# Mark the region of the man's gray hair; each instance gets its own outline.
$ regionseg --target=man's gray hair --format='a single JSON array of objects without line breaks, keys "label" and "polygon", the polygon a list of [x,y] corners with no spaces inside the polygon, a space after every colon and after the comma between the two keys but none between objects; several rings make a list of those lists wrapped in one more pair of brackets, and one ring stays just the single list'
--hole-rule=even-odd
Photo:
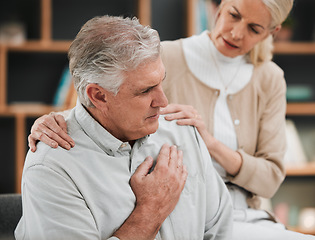
[{"label": "man's gray hair", "polygon": [[160,39],[157,31],[150,28],[151,27],[141,25],[137,18],[127,18],[107,16],[96,17],[85,23],[71,45],[68,53],[70,70],[73,77],[75,87],[77,91],[80,102],[87,107],[94,107],[86,93],[86,86],[91,83],[95,83],[107,90],[117,94],[121,85],[125,78],[125,73],[134,70],[141,65],[150,62],[155,61],[160,55]]}]

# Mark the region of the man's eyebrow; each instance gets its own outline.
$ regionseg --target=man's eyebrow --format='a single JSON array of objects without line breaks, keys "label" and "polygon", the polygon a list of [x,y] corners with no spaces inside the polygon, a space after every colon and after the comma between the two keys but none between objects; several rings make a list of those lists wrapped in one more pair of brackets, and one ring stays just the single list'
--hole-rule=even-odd
[{"label": "man's eyebrow", "polygon": [[[254,23],[251,23],[250,25],[259,27],[263,29],[265,29],[262,25]],[[243,16],[241,14],[235,6],[232,6],[233,8],[237,13],[241,18]]]},{"label": "man's eyebrow", "polygon": [[[143,92],[153,88],[159,85],[161,83],[158,83],[158,84],[150,86],[145,87],[139,90],[139,92]],[[163,78],[162,80],[163,82],[166,78],[166,70]]]}]

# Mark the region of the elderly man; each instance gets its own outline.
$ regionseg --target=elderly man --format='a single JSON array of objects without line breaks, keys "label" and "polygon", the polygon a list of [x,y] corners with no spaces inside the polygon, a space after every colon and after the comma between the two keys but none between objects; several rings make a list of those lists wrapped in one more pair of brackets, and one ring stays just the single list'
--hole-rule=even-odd
[{"label": "elderly man", "polygon": [[229,195],[225,186],[213,167],[207,150],[195,127],[179,126],[174,122],[169,122],[159,117],[159,110],[168,104],[161,85],[165,76],[165,69],[160,57],[160,42],[157,32],[151,28],[140,25],[136,19],[104,16],[91,19],[82,28],[69,49],[70,68],[79,99],[76,107],[70,111],[67,121],[69,134],[77,144],[69,151],[59,148],[51,148],[43,143],[39,143],[36,152],[29,152],[24,167],[22,185],[23,215],[15,231],[16,239],[109,239],[170,239],[186,240],[201,239],[230,239],[232,223],[232,211]]}]

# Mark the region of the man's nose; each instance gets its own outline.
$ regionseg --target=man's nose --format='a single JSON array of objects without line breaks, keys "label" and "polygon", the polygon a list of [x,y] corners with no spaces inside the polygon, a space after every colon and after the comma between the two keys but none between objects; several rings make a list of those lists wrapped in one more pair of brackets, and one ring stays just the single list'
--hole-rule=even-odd
[{"label": "man's nose", "polygon": [[157,89],[157,90],[151,105],[153,107],[166,107],[168,105],[168,101],[166,97],[162,88],[162,86],[159,86]]}]

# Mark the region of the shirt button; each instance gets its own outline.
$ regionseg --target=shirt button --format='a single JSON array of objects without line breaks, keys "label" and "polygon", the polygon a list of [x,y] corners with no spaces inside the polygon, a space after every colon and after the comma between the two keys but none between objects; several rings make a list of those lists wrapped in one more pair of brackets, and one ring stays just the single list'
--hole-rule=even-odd
[{"label": "shirt button", "polygon": [[219,95],[219,91],[215,91],[215,95],[218,96]]},{"label": "shirt button", "polygon": [[240,123],[240,120],[236,119],[235,118],[234,123],[237,127]]},{"label": "shirt button", "polygon": [[230,95],[228,96],[229,100],[232,100],[234,98],[232,97],[234,96]]},{"label": "shirt button", "polygon": [[123,148],[127,146],[127,143],[122,143],[120,147],[121,148]]}]

